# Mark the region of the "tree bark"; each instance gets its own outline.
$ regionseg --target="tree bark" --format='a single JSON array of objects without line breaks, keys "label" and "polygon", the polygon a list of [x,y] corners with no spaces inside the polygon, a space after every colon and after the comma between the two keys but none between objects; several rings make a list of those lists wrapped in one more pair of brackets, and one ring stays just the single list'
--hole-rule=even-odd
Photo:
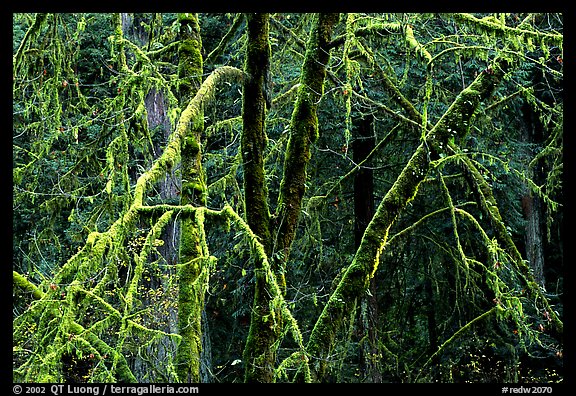
[{"label": "tree bark", "polygon": [[[248,14],[246,18],[247,22],[247,45],[245,67],[246,76],[243,86],[243,107],[242,111],[243,125],[241,147],[244,175],[244,195],[246,222],[259,238],[267,255],[270,255],[271,243],[269,224],[270,218],[267,200],[267,192],[264,169],[264,152],[267,140],[265,130],[266,103],[265,98],[265,86],[268,76],[270,57],[269,30],[269,14]],[[255,262],[255,279],[254,298],[249,331],[243,356],[245,363],[245,382],[273,382],[277,343],[281,327],[281,316],[277,308],[272,307],[272,295],[264,271],[262,260],[257,258]]]},{"label": "tree bark", "polygon": [[[542,207],[540,198],[536,196],[527,188],[521,199],[524,217],[526,221],[525,250],[526,257],[533,271],[535,280],[540,286],[545,287],[544,266],[544,257],[542,231]],[[540,142],[542,134],[542,126],[538,117],[529,105],[525,104],[522,109],[525,126],[522,135],[522,140],[527,143],[531,143]],[[528,178],[536,179],[536,184],[540,184],[540,172],[536,171],[532,168],[528,168],[527,173]]]},{"label": "tree bark", "polygon": [[[364,371],[364,376],[368,382],[378,383],[382,382],[381,370],[379,367],[377,331],[378,315],[377,293],[375,279],[371,278],[369,287],[370,293],[362,299],[361,322],[362,331],[365,336],[362,348]],[[355,236],[355,248],[359,248],[366,228],[374,214],[374,187],[373,172],[371,168],[364,166],[354,175],[354,198]],[[372,118],[364,117],[356,121],[356,137],[352,144],[354,164],[358,164],[365,160],[375,147],[375,137],[372,131]]]}]

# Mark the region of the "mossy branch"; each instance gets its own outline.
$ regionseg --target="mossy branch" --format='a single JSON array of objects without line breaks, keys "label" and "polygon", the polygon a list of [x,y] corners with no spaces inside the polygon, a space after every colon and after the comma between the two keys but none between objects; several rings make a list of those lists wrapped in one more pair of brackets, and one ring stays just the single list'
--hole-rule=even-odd
[{"label": "mossy branch", "polygon": [[[478,18],[468,13],[457,13],[452,15],[456,21],[466,24],[473,28],[487,33],[499,35],[505,39],[510,37],[514,40],[522,39],[526,40],[528,39],[542,41],[548,45],[555,46],[562,48],[563,42],[563,35],[559,33],[547,33],[534,30],[529,30],[522,27],[510,27],[491,17]],[[522,23],[521,26],[527,25],[527,23]]]},{"label": "mossy branch", "polygon": [[460,337],[466,331],[471,329],[474,324],[488,317],[493,314],[498,310],[503,308],[496,306],[483,313],[470,321],[460,328],[447,340],[440,346],[439,346],[438,350],[434,352],[422,366],[415,380],[416,382],[424,369],[428,364],[432,362],[435,357],[446,347],[452,343]]},{"label": "mossy branch", "polygon": [[[305,357],[305,351],[302,334],[299,328],[296,320],[293,316],[284,297],[281,289],[276,279],[264,247],[257,236],[251,229],[241,216],[238,215],[231,206],[227,205],[222,209],[221,213],[230,219],[232,223],[238,225],[242,231],[246,233],[251,242],[252,249],[256,256],[260,270],[255,271],[255,275],[262,278],[264,284],[270,296],[268,311],[271,312],[279,311],[282,316],[283,321],[289,329],[294,340]],[[303,371],[309,373],[309,368],[307,365],[307,359],[302,358],[306,361]],[[280,332],[281,328],[274,331]],[[276,347],[279,344],[275,343]]]},{"label": "mossy branch", "polygon": [[222,54],[227,45],[231,42],[245,19],[244,13],[237,13],[229,29],[226,33],[222,38],[218,44],[206,57],[204,62],[207,64],[210,64],[214,62],[218,56]]},{"label": "mossy branch", "polygon": [[481,73],[472,84],[461,92],[431,131],[427,133],[423,143],[419,146],[379,205],[373,218],[367,227],[359,247],[351,264],[347,268],[313,328],[307,347],[307,352],[315,358],[312,376],[313,381],[322,380],[326,370],[328,358],[334,345],[335,335],[354,305],[354,301],[366,292],[370,280],[378,266],[381,254],[388,241],[388,232],[401,212],[415,196],[430,167],[430,158],[428,147],[445,147],[448,143],[448,139],[455,136],[462,138],[467,132],[467,126],[481,100],[490,94],[503,77],[507,62],[502,61],[493,67],[498,71],[491,74]]},{"label": "mossy branch", "polygon": [[25,291],[31,293],[34,299],[39,300],[44,296],[44,293],[35,285],[22,275],[15,271],[13,271],[13,281],[15,285],[16,285]]},{"label": "mossy branch", "polygon": [[294,238],[306,185],[307,167],[311,157],[311,145],[318,139],[318,121],[316,112],[318,104],[324,92],[324,82],[326,74],[326,66],[330,58],[330,53],[328,45],[334,26],[338,20],[339,14],[315,14],[314,25],[307,44],[304,63],[302,69],[301,84],[298,89],[298,95],[290,123],[290,136],[285,155],[283,176],[281,181],[278,202],[279,212],[277,216],[281,225],[275,238],[276,248],[283,256],[284,260],[288,259],[290,246]]},{"label": "mossy branch", "polygon": [[32,24],[26,32],[16,52],[13,57],[13,72],[14,76],[15,76],[22,60],[23,54],[29,43],[39,32],[42,26],[46,20],[49,14],[45,13],[39,13],[35,15],[34,20]]},{"label": "mossy branch", "polygon": [[221,81],[229,78],[239,80],[243,79],[243,72],[239,69],[229,66],[223,66],[216,69],[207,77],[182,113],[166,147],[163,153],[154,163],[150,169],[139,177],[136,183],[134,197],[134,201],[138,207],[142,205],[144,195],[146,188],[162,178],[168,170],[173,168],[177,164],[180,159],[181,142],[186,136],[189,124],[194,117],[201,111],[203,105],[209,98],[213,97],[216,87]]}]

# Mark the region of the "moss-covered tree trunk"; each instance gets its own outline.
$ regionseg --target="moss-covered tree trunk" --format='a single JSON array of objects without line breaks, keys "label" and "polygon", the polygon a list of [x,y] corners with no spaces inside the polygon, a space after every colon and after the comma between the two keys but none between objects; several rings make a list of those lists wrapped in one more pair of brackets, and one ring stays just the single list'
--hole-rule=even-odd
[{"label": "moss-covered tree trunk", "polygon": [[313,329],[307,345],[307,352],[313,360],[311,367],[312,381],[322,381],[326,373],[335,341],[335,336],[344,319],[350,315],[356,304],[357,299],[365,295],[370,280],[377,269],[381,254],[387,242],[388,231],[404,208],[415,196],[429,169],[432,157],[445,150],[450,139],[462,137],[468,132],[470,120],[480,102],[487,98],[502,78],[507,67],[507,61],[499,61],[476,78],[473,83],[461,92],[439,121],[427,134],[379,205],[373,218],[366,230],[352,263],[345,271],[339,283],[322,312]]},{"label": "moss-covered tree trunk", "polygon": [[[204,257],[200,219],[195,215],[181,220],[181,228],[178,270],[179,291],[178,296],[178,331],[182,338],[177,350],[177,374],[181,382],[200,382],[200,370],[202,346],[201,316],[204,305],[204,296],[208,279],[208,272],[204,266]],[[202,45],[198,15],[185,13],[177,15],[180,25],[179,32],[181,40],[178,51],[179,60],[178,69],[178,91],[182,105],[186,104],[195,94],[202,82],[203,63],[201,52]],[[205,176],[203,172],[201,160],[201,137],[203,130],[203,111],[199,111],[192,119],[181,144],[181,168],[182,180],[181,205],[205,206]]]},{"label": "moss-covered tree trunk", "polygon": [[[266,254],[270,256],[271,244],[269,223],[270,217],[267,200],[267,191],[264,170],[264,152],[266,145],[265,121],[266,111],[265,91],[267,83],[270,58],[269,29],[269,14],[247,14],[246,18],[247,22],[247,44],[245,66],[246,77],[243,86],[243,107],[242,111],[243,127],[241,145],[244,175],[244,195],[246,222],[263,244]],[[245,382],[274,382],[274,368],[278,337],[282,326],[280,322],[281,318],[278,309],[271,306],[272,296],[261,258],[256,258],[255,263],[255,279],[254,298],[249,331],[244,352],[245,370]],[[271,314],[271,310],[277,311]]]},{"label": "moss-covered tree trunk", "polygon": [[[317,139],[319,134],[317,112],[318,104],[322,97],[324,90],[324,82],[326,75],[326,67],[330,58],[330,52],[329,45],[333,28],[339,19],[339,14],[317,14],[315,18],[307,45],[296,103],[290,122],[290,135],[285,156],[283,174],[275,219],[278,229],[277,235],[274,236],[274,251],[280,253],[283,267],[288,259],[290,247],[295,236],[303,197],[306,189],[307,167],[311,157],[311,147]],[[283,289],[285,285],[284,279],[279,279],[279,283]]]}]

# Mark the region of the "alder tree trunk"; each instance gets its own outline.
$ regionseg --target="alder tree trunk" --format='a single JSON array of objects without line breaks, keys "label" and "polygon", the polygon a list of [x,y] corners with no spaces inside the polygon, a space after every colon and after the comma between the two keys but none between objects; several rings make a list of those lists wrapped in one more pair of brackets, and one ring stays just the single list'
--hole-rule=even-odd
[{"label": "alder tree trunk", "polygon": [[[241,147],[244,175],[244,195],[246,222],[264,245],[265,253],[270,256],[271,242],[269,226],[270,220],[267,199],[267,191],[264,170],[264,151],[266,146],[265,121],[266,114],[265,87],[268,76],[270,58],[269,29],[269,14],[248,14],[246,18],[247,22],[247,45],[245,67],[246,76],[243,86],[243,107],[242,111],[243,127],[241,142]],[[280,314],[271,304],[273,294],[269,289],[261,258],[257,258],[254,263],[255,278],[254,297],[249,331],[243,355],[245,363],[245,382],[273,382],[277,342],[282,327]]]},{"label": "alder tree trunk", "polygon": [[[209,271],[207,265],[202,220],[197,213],[193,216],[181,219],[178,278],[179,285],[178,300],[178,331],[182,338],[178,347],[176,359],[178,377],[181,382],[200,383],[200,370],[202,359],[202,312],[204,308],[204,296],[208,280]],[[182,108],[190,101],[202,83],[203,63],[201,52],[202,46],[198,14],[178,14],[180,25],[179,35],[181,40],[178,50],[179,59],[178,70],[178,89]],[[182,140],[181,149],[181,170],[182,180],[181,205],[206,206],[206,186],[202,163],[201,139],[203,130],[203,111],[199,111],[190,122],[190,126]]]},{"label": "alder tree trunk", "polygon": [[[296,102],[290,121],[290,135],[285,155],[282,181],[280,185],[280,194],[278,199],[277,212],[274,217],[274,223],[277,228],[277,232],[274,236],[273,253],[281,256],[282,264],[281,273],[289,257],[290,247],[295,237],[303,199],[306,188],[307,172],[307,167],[311,157],[311,147],[317,141],[319,133],[317,111],[318,105],[324,92],[324,83],[326,76],[326,68],[330,59],[330,50],[329,45],[333,28],[339,18],[339,14],[319,14],[315,17],[310,35],[306,47],[305,55]],[[285,288],[285,282],[279,278],[280,287]]]},{"label": "alder tree trunk", "polygon": [[[318,137],[317,107],[324,91],[326,68],[330,58],[329,44],[333,27],[338,20],[338,14],[316,14],[307,46],[297,98],[290,124],[290,136],[285,154],[284,169],[277,209],[271,224],[276,227],[271,246],[266,246],[267,241],[262,241],[272,256],[273,268],[280,289],[284,294],[286,285],[284,275],[285,266],[289,256],[290,247],[295,236],[306,186],[307,166],[311,157],[311,147]],[[246,68],[248,81],[244,86],[244,93],[252,97],[244,97],[244,127],[248,128],[244,133],[242,150],[255,158],[242,157],[250,172],[245,180],[247,205],[246,210],[252,213],[253,219],[248,218],[262,238],[267,232],[263,220],[269,215],[262,196],[265,191],[263,172],[258,158],[262,153],[265,136],[263,131],[266,99],[263,82],[267,79],[269,50],[268,29],[268,16],[248,16],[248,31],[253,39],[249,39]],[[251,324],[244,355],[246,363],[245,381],[250,382],[274,382],[275,353],[282,328],[282,317],[275,313],[279,308],[270,305],[275,295],[267,290],[271,285],[265,274],[257,264],[255,269],[257,281]],[[248,206],[248,196],[253,196],[256,200]],[[253,114],[245,113],[252,108]]]}]

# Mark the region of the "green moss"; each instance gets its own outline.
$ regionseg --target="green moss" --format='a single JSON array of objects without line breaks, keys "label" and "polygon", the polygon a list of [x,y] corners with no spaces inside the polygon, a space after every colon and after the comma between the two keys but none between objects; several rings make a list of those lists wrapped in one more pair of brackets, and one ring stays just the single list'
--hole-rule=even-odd
[{"label": "green moss", "polygon": [[[208,273],[204,265],[206,258],[204,254],[207,250],[203,229],[203,212],[197,210],[192,217],[182,219],[181,224],[178,278],[179,285],[178,296],[178,332],[181,337],[176,356],[176,372],[181,382],[200,382],[200,357],[202,349],[201,314],[204,304],[204,297]],[[181,202],[184,205],[204,206],[206,201],[206,191],[202,161],[201,138],[204,126],[202,106],[198,106],[188,120],[178,125],[183,137],[180,148],[182,181]],[[178,86],[181,101],[185,102],[196,94],[202,83],[203,66],[201,53],[202,45],[197,14],[178,14],[180,25],[179,33],[181,40],[179,47]]]},{"label": "green moss", "polygon": [[326,66],[329,62],[330,56],[329,45],[334,24],[338,21],[339,14],[321,14],[315,16],[314,25],[307,44],[305,57],[302,71],[301,84],[298,89],[298,95],[290,123],[290,135],[285,155],[283,176],[280,187],[280,193],[277,206],[280,210],[276,217],[281,218],[277,248],[283,254],[284,260],[288,260],[290,247],[294,238],[306,185],[307,173],[307,167],[311,157],[311,146],[318,138],[319,131],[318,127],[317,106],[324,92],[324,82],[326,74]]},{"label": "green moss", "polygon": [[185,137],[184,142],[183,148],[182,150],[183,154],[190,158],[200,154],[200,145],[198,141],[195,136],[192,135]]},{"label": "green moss", "polygon": [[24,290],[24,291],[32,293],[33,299],[42,299],[43,295],[42,291],[37,288],[36,286],[23,276],[17,272],[13,270],[13,280],[14,284]]}]

